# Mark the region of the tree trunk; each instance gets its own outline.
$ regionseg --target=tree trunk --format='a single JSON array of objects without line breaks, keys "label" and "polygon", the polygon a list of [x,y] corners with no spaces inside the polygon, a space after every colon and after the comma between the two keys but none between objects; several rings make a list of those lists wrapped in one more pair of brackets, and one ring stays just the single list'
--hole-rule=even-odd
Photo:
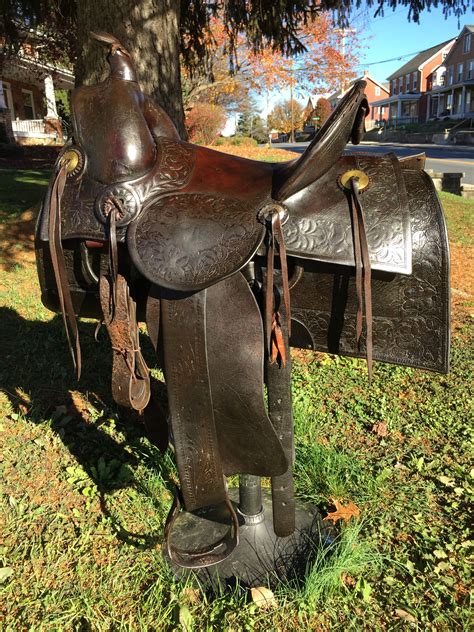
[{"label": "tree trunk", "polygon": [[118,38],[132,55],[143,92],[151,97],[164,108],[175,124],[181,136],[186,137],[181,87],[179,54],[180,46],[180,0],[137,0],[80,0],[77,4],[77,36],[78,54],[75,71],[77,85],[98,83],[106,74],[105,51],[103,45],[90,37],[90,31],[106,31]]}]

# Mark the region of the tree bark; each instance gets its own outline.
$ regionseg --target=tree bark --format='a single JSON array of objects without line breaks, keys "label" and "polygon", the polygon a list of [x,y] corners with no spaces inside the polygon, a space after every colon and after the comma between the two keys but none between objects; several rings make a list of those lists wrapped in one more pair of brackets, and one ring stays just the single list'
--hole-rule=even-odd
[{"label": "tree bark", "polygon": [[174,122],[181,136],[185,138],[184,116],[181,85],[179,51],[180,53],[180,0],[94,0],[81,0],[77,5],[77,35],[78,55],[75,69],[76,85],[97,83],[107,75],[104,45],[91,38],[90,31],[106,31],[117,37],[130,52],[135,63],[142,90],[161,105]]}]

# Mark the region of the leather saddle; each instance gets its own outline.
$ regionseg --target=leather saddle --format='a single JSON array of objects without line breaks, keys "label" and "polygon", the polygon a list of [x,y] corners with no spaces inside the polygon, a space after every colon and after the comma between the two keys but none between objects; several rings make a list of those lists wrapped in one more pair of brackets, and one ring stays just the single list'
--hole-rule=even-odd
[{"label": "leather saddle", "polygon": [[[166,528],[169,555],[177,564],[189,567],[209,565],[228,557],[238,542],[238,518],[227,494],[225,477],[236,473],[272,477],[275,530],[279,536],[289,535],[295,527],[291,471],[293,458],[289,345],[347,355],[367,357],[370,372],[373,359],[446,372],[449,349],[449,254],[442,210],[433,187],[423,170],[423,156],[400,161],[393,155],[342,155],[348,141],[361,142],[368,106],[362,80],[350,89],[301,157],[283,164],[262,163],[232,156],[181,141],[168,115],[141,92],[130,55],[115,37],[101,33],[94,36],[109,46],[110,77],[98,85],[77,87],[72,97],[74,135],[59,157],[37,225],[36,242],[38,269],[44,305],[62,312],[76,368],[80,372],[80,350],[76,314],[104,319],[113,347],[112,391],[117,403],[150,413],[150,379],[139,345],[137,321],[145,319],[152,342],[163,354],[170,418],[180,482]],[[220,505],[228,512],[231,527],[223,539],[203,551],[182,551],[173,545],[172,528],[183,504],[187,512]],[[264,398],[264,382],[268,390],[268,403]]]}]

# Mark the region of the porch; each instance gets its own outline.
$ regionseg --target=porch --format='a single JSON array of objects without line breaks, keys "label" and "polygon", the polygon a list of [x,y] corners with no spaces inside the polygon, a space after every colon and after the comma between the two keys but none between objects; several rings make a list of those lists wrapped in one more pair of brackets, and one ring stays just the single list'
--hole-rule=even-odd
[{"label": "porch", "polygon": [[428,105],[429,119],[433,119],[447,117],[460,119],[474,117],[474,78],[464,83],[449,87],[435,88],[428,94]]},{"label": "porch", "polygon": [[63,132],[60,117],[58,113],[55,89],[69,91],[74,87],[74,77],[70,71],[39,63],[33,59],[23,56],[5,60],[0,79],[0,122],[5,138],[1,139],[23,145],[44,144],[63,144]]},{"label": "porch", "polygon": [[[394,128],[413,123],[419,123],[421,114],[420,105],[421,93],[408,93],[404,94],[393,95],[389,97],[372,103],[372,108],[379,112],[378,120],[383,121],[384,127],[390,128]],[[381,112],[388,111],[388,119],[384,120]]]}]

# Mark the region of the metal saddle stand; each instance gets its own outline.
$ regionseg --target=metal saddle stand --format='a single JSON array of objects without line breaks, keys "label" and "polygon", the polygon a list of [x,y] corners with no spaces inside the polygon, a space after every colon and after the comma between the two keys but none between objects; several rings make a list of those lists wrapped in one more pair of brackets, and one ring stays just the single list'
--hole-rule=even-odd
[{"label": "metal saddle stand", "polygon": [[[150,438],[165,450],[170,421],[180,482],[165,528],[167,558],[176,568],[200,569],[225,579],[236,576],[249,585],[266,577],[290,577],[298,559],[306,561],[313,538],[325,538],[318,515],[295,506],[292,471],[294,456],[290,346],[366,358],[370,377],[374,360],[446,372],[449,352],[449,256],[443,212],[431,181],[423,170],[424,155],[399,160],[393,155],[342,155],[348,140],[361,141],[368,108],[362,80],[350,89],[301,157],[279,165],[242,159],[181,141],[167,114],[141,91],[130,55],[115,37],[101,32],[93,36],[108,46],[109,77],[98,85],[77,87],[72,96],[74,136],[59,156],[41,212],[36,231],[37,263],[44,305],[62,313],[77,374],[82,370],[77,315],[104,320],[113,348],[112,394],[118,403],[143,412]],[[168,415],[153,396],[148,369],[140,351],[137,321],[144,320],[163,365],[169,402]],[[226,477],[241,475],[240,504],[234,491],[228,492]],[[261,496],[260,477],[271,478],[271,495]]]}]

